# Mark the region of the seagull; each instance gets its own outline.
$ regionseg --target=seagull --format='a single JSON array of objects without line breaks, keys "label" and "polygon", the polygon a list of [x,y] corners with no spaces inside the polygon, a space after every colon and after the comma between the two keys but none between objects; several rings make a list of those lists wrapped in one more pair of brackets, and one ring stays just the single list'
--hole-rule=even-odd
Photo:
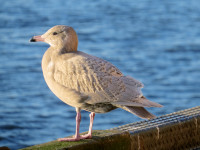
[{"label": "seagull", "polygon": [[[41,41],[49,44],[51,46],[46,51],[42,59],[42,69],[44,78],[49,88],[60,100],[76,109],[76,130],[75,135],[71,138],[61,138],[57,141],[78,141],[82,139],[87,139],[92,138],[92,130],[95,113],[105,113],[117,108],[121,108],[141,118],[146,119],[156,118],[155,116],[146,110],[144,107],[163,107],[159,104],[151,101],[145,98],[140,90],[143,88],[143,84],[132,77],[123,75],[119,69],[109,62],[100,58],[93,56],[77,50],[78,44],[78,37],[75,31],[72,27],[63,25],[56,25],[42,35],[34,36],[30,39],[30,42],[36,42]],[[90,112],[90,124],[88,133],[84,135],[80,135],[79,131],[81,119],[81,109]]]}]

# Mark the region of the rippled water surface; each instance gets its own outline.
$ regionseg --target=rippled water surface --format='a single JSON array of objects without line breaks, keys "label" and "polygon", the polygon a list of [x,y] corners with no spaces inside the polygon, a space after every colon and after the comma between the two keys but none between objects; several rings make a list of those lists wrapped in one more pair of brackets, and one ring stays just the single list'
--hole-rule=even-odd
[{"label": "rippled water surface", "polygon": [[[184,1],[175,0],[171,1],[165,0],[159,1],[143,0],[107,1],[103,0],[95,2],[91,0],[84,1],[62,0],[57,1],[53,0],[45,0],[41,1],[37,0],[11,0],[9,1],[1,1],[0,10],[0,109],[0,146],[7,146],[13,149],[17,149],[32,145],[46,142],[70,135],[74,134],[75,128],[75,109],[65,104],[52,94],[44,81],[41,69],[41,62],[42,56],[48,47],[46,43],[29,43],[29,39],[34,35],[38,35],[43,33],[49,28],[58,24],[70,25],[77,31],[79,38],[79,50],[102,58],[111,62],[119,68],[124,74],[132,76],[144,83],[145,87],[143,90],[145,96],[154,101],[163,104],[164,108],[156,108],[148,109],[157,116],[200,105],[200,6],[200,1],[196,0]],[[107,129],[132,122],[142,120],[123,110],[118,109],[106,114],[97,114],[95,118],[94,129]],[[88,130],[89,121],[88,112],[82,111],[82,115],[81,132]]]}]

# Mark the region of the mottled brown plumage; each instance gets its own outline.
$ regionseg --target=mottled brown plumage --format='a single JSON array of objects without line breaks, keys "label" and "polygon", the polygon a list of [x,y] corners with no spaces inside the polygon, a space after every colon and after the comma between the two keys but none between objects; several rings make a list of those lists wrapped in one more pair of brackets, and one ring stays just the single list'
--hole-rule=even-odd
[{"label": "mottled brown plumage", "polygon": [[[105,113],[119,107],[136,115],[142,118],[151,118],[156,117],[143,108],[146,107],[162,107],[161,105],[151,101],[147,100],[142,94],[141,89],[144,85],[142,83],[129,76],[124,76],[120,71],[120,70],[110,63],[104,60],[94,56],[78,51],[77,52],[78,40],[76,33],[72,28],[68,26],[59,25],[48,30],[45,34],[41,36],[37,36],[33,37],[32,41],[42,41],[50,44],[51,46],[45,53],[42,60],[42,68],[44,77],[47,84],[53,93],[65,103],[76,108],[78,115],[81,109],[88,111],[93,112],[91,116],[92,122],[94,118],[94,113]],[[78,129],[74,138],[70,139],[60,139],[69,141],[72,140],[78,140],[82,138],[88,138],[92,137],[90,132],[86,137],[82,137],[77,133],[79,129]],[[78,118],[76,123],[80,123]]]}]

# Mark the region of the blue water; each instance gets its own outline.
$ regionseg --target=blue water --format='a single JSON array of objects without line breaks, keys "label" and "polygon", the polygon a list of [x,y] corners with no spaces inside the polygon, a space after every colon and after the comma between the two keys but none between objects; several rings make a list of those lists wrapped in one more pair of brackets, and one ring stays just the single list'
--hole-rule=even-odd
[{"label": "blue water", "polygon": [[[144,0],[127,0],[121,1],[107,0],[95,1],[89,0],[85,1],[61,0],[57,1],[53,0],[19,0],[15,1],[13,0],[5,1],[1,0],[0,11],[0,146],[7,146],[13,149],[17,149],[32,145],[46,142],[74,134],[75,128],[75,109],[65,104],[52,94],[44,81],[41,69],[41,62],[42,56],[48,47],[46,43],[29,43],[29,39],[34,35],[38,35],[43,33],[52,26],[60,24],[69,25],[73,27],[77,31],[79,38],[79,50],[102,58],[111,62],[119,68],[124,74],[132,76],[143,82],[145,86],[143,92],[146,97],[165,106],[164,108],[154,108],[148,109],[157,116],[200,105],[200,1],[196,0],[184,1],[175,0],[171,1],[167,0],[158,1]],[[106,114],[97,114],[95,118],[94,125],[94,130],[108,129],[121,125],[141,120],[137,117],[121,109],[118,109]],[[81,132],[88,130],[89,121],[88,112],[82,111],[82,115]]]}]

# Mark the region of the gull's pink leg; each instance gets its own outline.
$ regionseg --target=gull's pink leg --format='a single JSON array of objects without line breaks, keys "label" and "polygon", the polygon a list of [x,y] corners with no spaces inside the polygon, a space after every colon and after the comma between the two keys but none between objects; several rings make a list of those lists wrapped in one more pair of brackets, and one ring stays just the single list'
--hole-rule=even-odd
[{"label": "gull's pink leg", "polygon": [[72,138],[61,138],[57,140],[60,141],[79,141],[81,139],[85,139],[92,138],[92,132],[93,122],[95,115],[95,113],[93,112],[91,112],[90,117],[90,122],[88,134],[84,135],[80,135],[79,132],[80,124],[81,120],[81,116],[80,109],[78,108],[76,108],[77,115],[76,116],[76,132],[74,137]]},{"label": "gull's pink leg", "polygon": [[74,137],[72,138],[61,138],[57,140],[59,141],[77,141],[81,139],[79,132],[80,125],[81,119],[81,113],[79,108],[76,108],[77,115],[76,116],[76,132]]},{"label": "gull's pink leg", "polygon": [[95,115],[95,113],[93,112],[91,112],[90,117],[90,122],[88,134],[82,136],[82,137],[87,138],[92,138],[92,132],[93,122]]}]

